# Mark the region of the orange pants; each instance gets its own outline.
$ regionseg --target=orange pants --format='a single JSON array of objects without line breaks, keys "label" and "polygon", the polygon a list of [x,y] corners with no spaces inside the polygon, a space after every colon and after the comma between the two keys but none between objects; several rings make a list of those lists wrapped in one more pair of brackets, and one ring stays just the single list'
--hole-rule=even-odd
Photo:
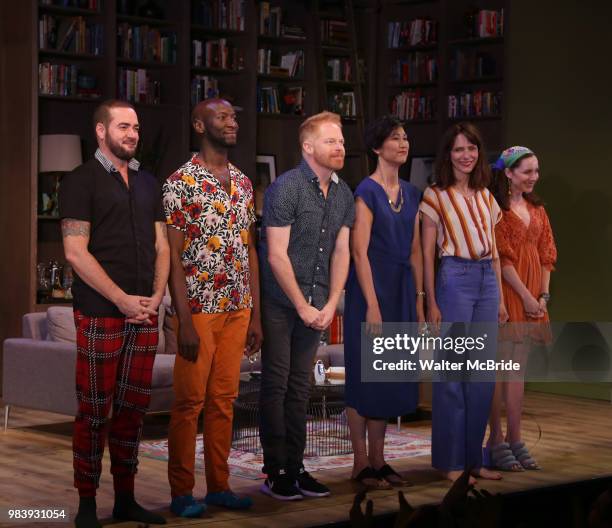
[{"label": "orange pants", "polygon": [[186,360],[177,354],[174,369],[174,383],[175,401],[172,409],[169,430],[169,454],[168,473],[172,496],[192,495],[194,486],[195,446],[199,414],[204,409],[204,428],[203,437],[205,470],[208,493],[229,490],[228,480],[229,476],[228,461],[232,435],[233,403],[238,393],[241,360],[244,350],[250,317],[250,309],[212,314],[196,314],[192,316],[195,328],[200,338],[200,345],[197,359],[195,363]]}]

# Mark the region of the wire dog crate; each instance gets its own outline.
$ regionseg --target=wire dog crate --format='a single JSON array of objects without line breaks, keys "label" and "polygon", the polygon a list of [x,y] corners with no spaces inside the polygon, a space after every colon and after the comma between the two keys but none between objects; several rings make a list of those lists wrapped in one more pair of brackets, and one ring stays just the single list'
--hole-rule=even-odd
[{"label": "wire dog crate", "polygon": [[[326,383],[313,385],[307,409],[307,435],[304,457],[327,456],[337,456],[351,453],[352,449],[346,417],[344,398],[344,385],[330,384]],[[259,436],[260,407],[259,403],[260,383],[258,378],[240,382],[239,394],[234,403],[234,413],[232,443],[232,448],[239,450],[258,454],[262,452]]]}]

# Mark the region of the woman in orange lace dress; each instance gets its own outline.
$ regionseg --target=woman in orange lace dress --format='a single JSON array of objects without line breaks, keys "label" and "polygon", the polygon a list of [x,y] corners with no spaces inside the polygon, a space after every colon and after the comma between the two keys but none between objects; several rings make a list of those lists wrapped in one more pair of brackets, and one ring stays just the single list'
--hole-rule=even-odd
[{"label": "woman in orange lace dress", "polygon": [[[500,332],[500,349],[504,356],[520,363],[523,371],[526,364],[530,343],[547,343],[551,340],[547,307],[550,296],[549,292],[550,274],[554,267],[557,253],[549,220],[541,201],[533,192],[539,177],[538,159],[532,151],[524,147],[511,147],[503,151],[494,168],[498,169],[494,193],[497,201],[503,211],[502,219],[496,226],[496,239],[502,267],[502,286],[510,324]],[[497,382],[490,414],[490,436],[487,443],[489,465],[499,470],[514,471],[541,469],[521,439],[521,419],[524,389],[524,380]],[[506,406],[507,428],[505,438],[502,431],[501,409],[504,401]],[[522,325],[516,323],[544,323]]]}]

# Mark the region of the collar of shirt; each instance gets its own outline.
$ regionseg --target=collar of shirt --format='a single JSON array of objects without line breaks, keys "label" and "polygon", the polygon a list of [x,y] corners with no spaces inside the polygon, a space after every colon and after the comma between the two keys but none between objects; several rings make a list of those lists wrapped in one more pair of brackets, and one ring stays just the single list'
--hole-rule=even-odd
[{"label": "collar of shirt", "polygon": [[[316,181],[318,185],[318,178],[317,176],[308,164],[306,160],[303,157],[299,166],[300,171],[308,181],[314,182]],[[339,182],[339,178],[335,171],[332,171],[331,176],[331,181],[336,184],[340,183]]]},{"label": "collar of shirt", "polygon": [[[99,148],[95,151],[95,158],[101,163],[105,170],[109,173],[118,171],[111,161],[105,156]],[[133,158],[128,162],[128,168],[135,171],[138,171],[140,166],[140,162]]]},{"label": "collar of shirt", "polygon": [[[227,194],[226,190],[221,182],[205,164],[197,152],[191,157],[191,164],[197,166],[198,172],[194,175],[198,178],[205,180],[215,185],[221,189]],[[234,190],[237,185],[237,173],[241,172],[228,161],[227,164],[230,186],[229,197],[233,194]]]}]

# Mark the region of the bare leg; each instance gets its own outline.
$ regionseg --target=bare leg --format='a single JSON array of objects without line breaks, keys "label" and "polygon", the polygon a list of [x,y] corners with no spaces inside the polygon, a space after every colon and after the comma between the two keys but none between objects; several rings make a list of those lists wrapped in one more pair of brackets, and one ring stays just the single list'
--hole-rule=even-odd
[{"label": "bare leg", "polygon": [[350,435],[354,456],[352,476],[354,478],[365,468],[369,465],[366,438],[366,418],[359,415],[355,409],[350,407],[346,407],[346,411]]},{"label": "bare leg", "polygon": [[[487,448],[489,452],[489,466],[508,471],[522,471],[522,466],[515,460],[508,461],[506,455],[510,457],[509,446],[506,450],[502,445],[508,438],[504,439],[502,424],[502,408],[505,401],[506,407],[508,413],[508,387],[512,382],[497,380],[492,402],[489,420],[490,430],[489,438],[487,442]],[[504,342],[500,345],[501,357],[503,359],[512,358],[515,345],[510,342]],[[511,430],[508,425],[508,432]]]},{"label": "bare leg", "polygon": [[489,419],[489,424],[490,428],[489,437],[487,443],[487,447],[493,447],[498,445],[503,442],[503,437],[502,422],[501,418],[503,402],[502,400],[505,389],[506,382],[498,381],[496,383],[492,401]]},{"label": "bare leg", "polygon": [[[369,458],[370,464],[374,469],[378,471],[386,465],[384,454],[384,443],[387,424],[385,420],[368,419],[367,423],[369,451]],[[393,470],[389,471],[389,466],[380,474],[382,480],[392,485],[404,485],[408,482]]]},{"label": "bare leg", "polygon": [[371,466],[376,469],[380,468],[385,464],[384,455],[384,443],[386,428],[386,420],[381,420],[367,419],[368,445],[368,458]]},{"label": "bare leg", "polygon": [[[490,411],[489,422],[490,429],[489,436],[487,443],[487,447],[493,447],[498,445],[504,441],[502,425],[502,414],[503,402],[505,395],[505,382],[498,380],[496,383]],[[506,359],[512,356],[513,343],[506,341],[499,343],[499,355],[501,359]]]},{"label": "bare leg", "polygon": [[[511,444],[521,441],[521,420],[524,396],[524,379],[505,383],[505,396],[507,420],[507,430],[506,439]],[[517,344],[514,348],[514,352],[513,359],[523,365],[526,363],[529,349],[525,344]]]},{"label": "bare leg", "polygon": [[352,446],[354,453],[354,459],[352,475],[353,480],[364,470],[369,468],[373,475],[360,478],[361,483],[370,488],[377,489],[384,489],[390,487],[386,482],[378,478],[372,469],[368,455],[368,442],[371,442],[371,436],[366,440],[366,430],[368,427],[369,420],[361,415],[353,408],[347,407],[346,409]]},{"label": "bare leg", "polygon": [[521,421],[524,393],[524,381],[506,382],[505,392],[507,421],[507,429],[506,440],[511,444],[521,441]]}]

